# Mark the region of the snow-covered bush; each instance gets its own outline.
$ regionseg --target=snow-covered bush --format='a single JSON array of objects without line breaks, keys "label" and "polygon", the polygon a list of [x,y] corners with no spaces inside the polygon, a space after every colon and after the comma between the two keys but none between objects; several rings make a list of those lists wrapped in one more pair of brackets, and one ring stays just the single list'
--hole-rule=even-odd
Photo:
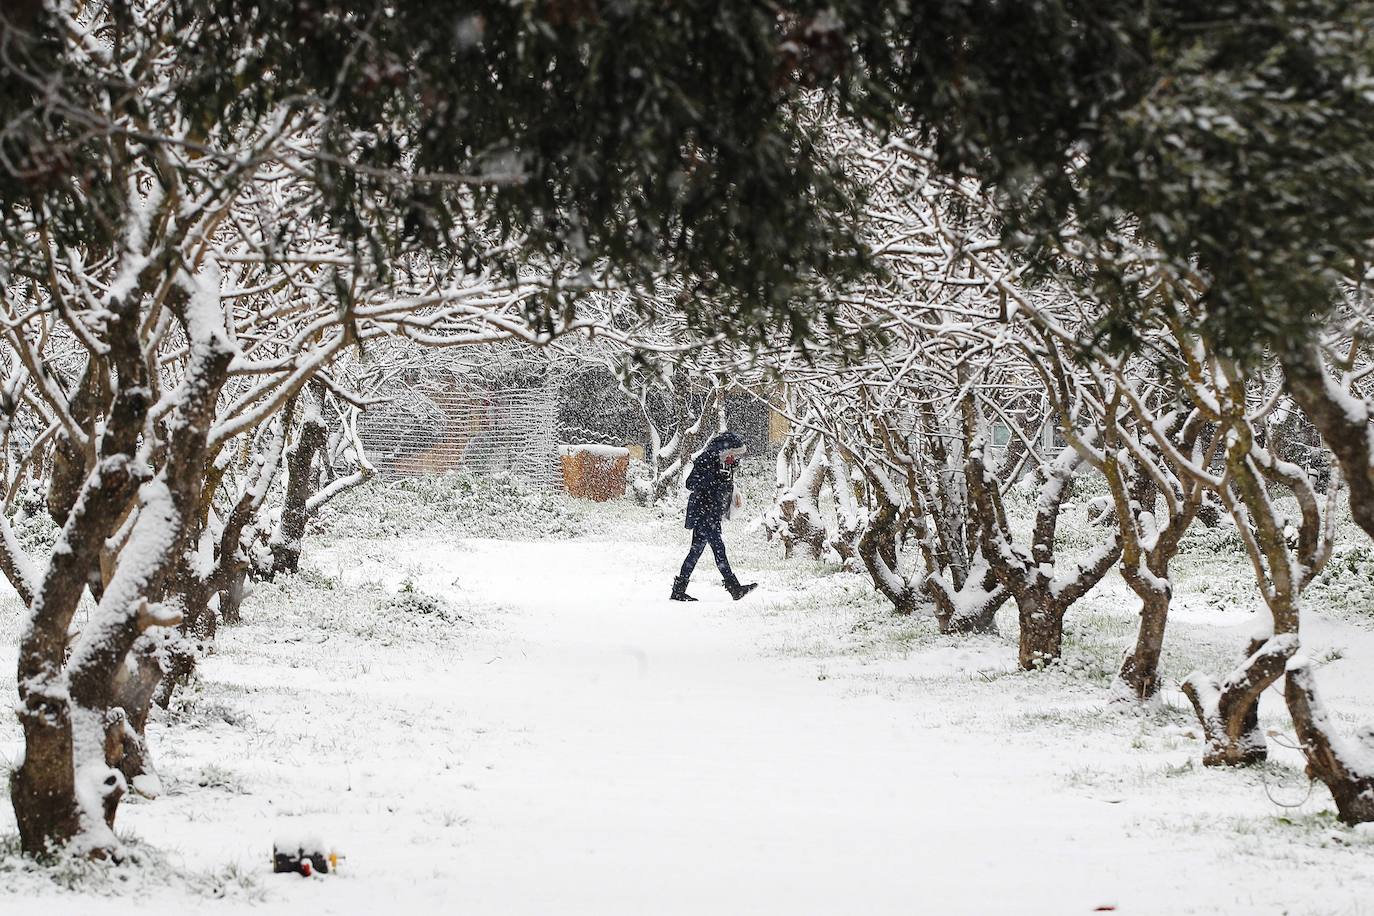
[{"label": "snow-covered bush", "polygon": [[407,579],[402,584],[401,589],[381,606],[382,612],[395,613],[409,617],[431,617],[447,622],[461,618],[443,598],[432,595],[419,588],[413,580]]},{"label": "snow-covered bush", "polygon": [[43,510],[34,511],[25,506],[20,506],[9,518],[10,524],[21,546],[31,554],[42,555],[51,551],[55,545],[61,530]]},{"label": "snow-covered bush", "polygon": [[1334,548],[1332,558],[1313,582],[1312,591],[1327,607],[1350,610],[1368,615],[1374,615],[1374,545],[1365,543],[1339,545]]},{"label": "snow-covered bush", "polygon": [[583,532],[583,525],[567,497],[559,492],[536,489],[511,474],[475,475],[462,471],[449,474],[374,482],[339,500],[338,509],[320,524],[335,534],[368,537],[421,533],[448,534],[457,537],[505,538],[510,536],[555,538],[575,536]]},{"label": "snow-covered bush", "polygon": [[1181,540],[1181,549],[1184,554],[1195,553],[1206,555],[1229,555],[1240,556],[1244,549],[1239,535],[1230,516],[1223,516],[1219,524],[1212,527],[1197,525],[1191,527]]}]

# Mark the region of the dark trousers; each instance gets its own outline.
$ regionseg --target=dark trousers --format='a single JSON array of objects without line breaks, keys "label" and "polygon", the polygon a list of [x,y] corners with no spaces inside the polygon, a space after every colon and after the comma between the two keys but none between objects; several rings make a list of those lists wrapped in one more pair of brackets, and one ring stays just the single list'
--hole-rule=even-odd
[{"label": "dark trousers", "polygon": [[693,529],[693,538],[687,555],[681,568],[680,579],[689,580],[698,560],[708,545],[711,547],[716,564],[725,582],[734,582],[735,578],[727,557],[720,527],[702,526]]}]

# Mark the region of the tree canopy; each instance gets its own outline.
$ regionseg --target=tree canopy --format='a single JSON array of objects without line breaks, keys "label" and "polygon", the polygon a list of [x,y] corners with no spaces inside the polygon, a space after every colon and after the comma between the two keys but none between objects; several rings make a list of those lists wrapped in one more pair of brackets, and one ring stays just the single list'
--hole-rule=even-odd
[{"label": "tree canopy", "polygon": [[[1000,193],[1007,235],[1028,258],[1050,260],[1068,245],[1087,248],[1097,291],[1118,306],[1101,331],[1117,345],[1130,345],[1139,305],[1161,290],[1139,288],[1131,261],[1113,256],[1125,239],[1168,261],[1226,347],[1242,353],[1299,335],[1332,300],[1337,284],[1362,274],[1374,232],[1368,138],[1374,125],[1374,5],[1364,0],[1229,0],[1204,7],[1185,1],[1086,0],[748,3],[549,0],[538,3],[347,0],[174,0],[153,6],[115,1],[94,36],[63,4],[7,4],[0,72],[0,205],[38,207],[56,235],[95,245],[119,223],[100,214],[123,194],[109,144],[155,144],[169,118],[184,119],[208,155],[237,156],[272,111],[312,109],[320,120],[308,140],[323,210],[361,256],[386,266],[398,250],[418,246],[508,267],[544,258],[574,287],[603,270],[619,282],[647,285],[674,272],[686,278],[679,304],[700,327],[726,323],[738,335],[766,326],[802,327],[831,290],[872,267],[859,238],[864,187],[827,154],[805,106],[822,105],[877,132],[914,128],[946,172],[976,176]],[[85,56],[60,53],[69,42],[105,42],[109,52]]]}]

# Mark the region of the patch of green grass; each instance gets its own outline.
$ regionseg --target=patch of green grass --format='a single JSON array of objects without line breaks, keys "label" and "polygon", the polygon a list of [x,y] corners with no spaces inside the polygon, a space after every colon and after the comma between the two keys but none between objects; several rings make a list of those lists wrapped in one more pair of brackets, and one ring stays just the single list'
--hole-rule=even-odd
[{"label": "patch of green grass", "polygon": [[1007,717],[1007,721],[1013,728],[1058,729],[1086,730],[1100,726],[1111,715],[1109,711],[1101,707],[1069,707],[1051,706],[1038,709],[1025,710]]}]

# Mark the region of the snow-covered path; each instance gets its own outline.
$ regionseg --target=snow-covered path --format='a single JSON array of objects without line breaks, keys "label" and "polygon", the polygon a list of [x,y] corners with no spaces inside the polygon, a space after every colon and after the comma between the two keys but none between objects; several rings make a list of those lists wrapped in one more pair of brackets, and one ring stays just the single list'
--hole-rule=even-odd
[{"label": "snow-covered path", "polygon": [[[1088,913],[1103,907],[1138,913],[1285,911],[1257,861],[1219,882],[1227,837],[1181,837],[1138,829],[1143,810],[1121,798],[1070,790],[1063,775],[1076,761],[1075,748],[1045,754],[1009,735],[1001,742],[946,726],[947,712],[877,694],[857,695],[817,676],[816,665],[759,653],[761,619],[702,574],[693,590],[703,601],[684,605],[663,600],[675,553],[637,544],[475,542],[467,554],[440,562],[488,599],[515,609],[511,648],[491,663],[469,699],[491,719],[517,727],[519,739],[503,749],[469,808],[469,836],[459,856],[449,899],[461,913]],[[768,602],[766,588],[746,601]]]},{"label": "snow-covered path", "polygon": [[[1103,711],[1102,689],[1045,673],[998,679],[1014,652],[1007,642],[925,647],[887,660],[859,655],[826,659],[778,651],[787,633],[822,632],[831,615],[774,572],[744,602],[731,602],[706,568],[697,576],[695,605],[665,599],[678,549],[640,542],[342,541],[309,557],[328,594],[385,595],[407,580],[422,593],[445,596],[472,619],[443,640],[391,639],[397,612],[367,606],[331,629],[306,629],[299,614],[271,620],[272,602],[258,598],[257,623],[226,632],[186,710],[153,729],[169,795],[122,809],[120,824],[158,848],[199,894],[174,881],[125,895],[56,896],[53,913],[105,914],[245,911],[263,914],[739,914],[1070,914],[1109,911],[1143,914],[1360,914],[1371,877],[1367,846],[1347,832],[1331,843],[1298,826],[1271,833],[1261,776],[1194,769],[1195,738],[1159,739],[1160,728]],[[308,881],[266,873],[272,836],[295,829],[316,832],[349,855],[339,876]],[[29,882],[13,897],[0,890],[0,914],[45,886]]]},{"label": "snow-covered path", "polygon": [[[1086,912],[1114,901],[1116,845],[1095,842],[1094,831],[1119,836],[1095,801],[1065,811],[1064,800],[1007,786],[1006,764],[992,748],[968,746],[955,735],[923,728],[916,712],[879,697],[844,697],[804,665],[758,655],[751,626],[758,626],[705,575],[693,590],[704,600],[689,606],[663,600],[669,556],[645,557],[643,547],[592,551],[581,543],[543,543],[521,552],[526,573],[485,578],[479,586],[492,599],[520,608],[518,653],[490,664],[485,703],[528,728],[523,746],[512,749],[480,793],[454,899],[463,911],[490,913],[910,912],[924,901],[941,900],[940,912]],[[479,563],[498,567],[509,545],[477,545]],[[1074,861],[1072,881],[1054,862]]]},{"label": "snow-covered path", "polygon": [[530,601],[531,578],[507,579],[491,596],[523,606],[521,655],[492,665],[493,702],[529,726],[528,745],[514,751],[485,789],[473,818],[468,880],[455,889],[458,899],[479,912],[833,912],[882,904],[909,911],[921,872],[910,867],[911,842],[920,827],[922,746],[919,730],[879,704],[838,700],[811,676],[760,659],[719,586],[698,584],[698,605],[665,602],[662,569],[627,568],[605,553],[590,556],[581,544],[548,544],[535,551],[542,586]]}]

